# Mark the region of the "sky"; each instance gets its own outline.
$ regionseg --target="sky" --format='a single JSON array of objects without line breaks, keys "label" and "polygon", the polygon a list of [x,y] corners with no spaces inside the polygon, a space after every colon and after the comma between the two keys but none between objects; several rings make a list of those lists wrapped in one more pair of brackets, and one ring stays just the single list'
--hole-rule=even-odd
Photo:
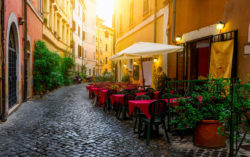
[{"label": "sky", "polygon": [[112,17],[114,9],[114,0],[96,0],[97,4],[97,8],[96,6],[97,12],[97,16],[101,17],[100,18],[104,20],[104,24],[110,27],[112,27]]}]

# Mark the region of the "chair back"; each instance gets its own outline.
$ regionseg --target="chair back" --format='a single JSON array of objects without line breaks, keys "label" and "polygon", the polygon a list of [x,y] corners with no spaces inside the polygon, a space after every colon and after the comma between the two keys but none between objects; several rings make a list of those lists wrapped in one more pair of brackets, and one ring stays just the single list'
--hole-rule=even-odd
[{"label": "chair back", "polygon": [[147,92],[145,95],[149,96],[151,99],[154,99],[154,93],[152,92]]},{"label": "chair back", "polygon": [[128,106],[128,101],[131,100],[135,100],[136,95],[134,94],[128,93],[130,94],[125,94],[124,99],[124,105],[127,106]]},{"label": "chair back", "polygon": [[151,98],[147,95],[138,95],[140,96],[136,96],[135,99],[136,100],[150,100]]},{"label": "chair back", "polygon": [[179,98],[180,96],[178,94],[166,93],[162,95],[161,98],[162,99],[166,99]]},{"label": "chair back", "polygon": [[154,101],[149,104],[149,113],[151,116],[152,121],[153,119],[158,117],[162,118],[166,116],[166,108],[167,110],[166,102],[162,100],[158,100]]},{"label": "chair back", "polygon": [[153,92],[156,91],[152,88],[148,88],[144,91],[149,92]]},{"label": "chair back", "polygon": [[137,93],[141,92],[136,89],[132,89],[131,88],[130,93],[134,94]]},{"label": "chair back", "polygon": [[111,89],[107,91],[108,104],[109,102],[110,104],[110,97],[112,94],[116,94],[117,92],[117,90]]}]

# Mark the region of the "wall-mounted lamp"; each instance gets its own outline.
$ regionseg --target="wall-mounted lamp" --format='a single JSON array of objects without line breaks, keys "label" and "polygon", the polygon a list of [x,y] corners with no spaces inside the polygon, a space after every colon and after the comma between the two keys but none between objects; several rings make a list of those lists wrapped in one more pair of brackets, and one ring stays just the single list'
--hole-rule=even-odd
[{"label": "wall-mounted lamp", "polygon": [[128,66],[125,64],[122,66],[125,68]]},{"label": "wall-mounted lamp", "polygon": [[155,63],[159,61],[157,60],[159,59],[155,58],[153,60]]},{"label": "wall-mounted lamp", "polygon": [[138,63],[135,61],[132,63],[135,65]]},{"label": "wall-mounted lamp", "polygon": [[183,38],[179,35],[177,35],[176,38],[176,42],[180,42],[182,39]]},{"label": "wall-mounted lamp", "polygon": [[220,21],[216,24],[216,28],[217,30],[221,30],[226,26],[224,25],[226,24],[221,21]]}]

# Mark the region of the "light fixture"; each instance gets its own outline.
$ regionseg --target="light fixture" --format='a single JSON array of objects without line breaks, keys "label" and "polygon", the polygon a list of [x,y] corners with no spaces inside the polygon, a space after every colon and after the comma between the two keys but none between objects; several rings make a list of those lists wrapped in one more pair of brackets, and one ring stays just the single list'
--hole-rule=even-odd
[{"label": "light fixture", "polygon": [[216,28],[217,30],[221,30],[226,26],[224,25],[226,24],[221,21],[220,21],[216,24]]},{"label": "light fixture", "polygon": [[132,63],[135,65],[138,63],[135,61]]},{"label": "light fixture", "polygon": [[177,35],[176,38],[176,42],[180,42],[182,39],[183,38],[179,35]]},{"label": "light fixture", "polygon": [[155,58],[152,60],[156,63],[158,60],[159,59]]},{"label": "light fixture", "polygon": [[125,68],[128,66],[125,64],[122,66]]}]

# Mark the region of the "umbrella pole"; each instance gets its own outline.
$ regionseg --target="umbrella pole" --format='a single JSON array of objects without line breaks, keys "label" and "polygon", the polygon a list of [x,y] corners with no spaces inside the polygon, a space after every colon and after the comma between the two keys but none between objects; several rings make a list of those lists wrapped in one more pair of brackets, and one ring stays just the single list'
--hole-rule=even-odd
[{"label": "umbrella pole", "polygon": [[145,91],[144,80],[144,75],[143,66],[142,55],[141,57],[141,61],[142,73],[142,82],[143,88]]}]

